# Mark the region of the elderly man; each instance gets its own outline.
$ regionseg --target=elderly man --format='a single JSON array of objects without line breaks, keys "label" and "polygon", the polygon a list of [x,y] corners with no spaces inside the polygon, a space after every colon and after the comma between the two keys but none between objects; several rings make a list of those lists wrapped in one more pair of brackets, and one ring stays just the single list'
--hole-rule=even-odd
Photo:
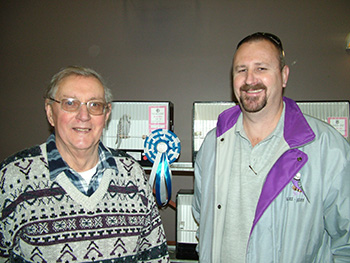
[{"label": "elderly man", "polygon": [[1,212],[0,261],[8,259],[13,262],[169,262],[165,235],[157,207],[142,168],[132,159],[119,152],[106,148],[100,141],[101,134],[111,112],[111,92],[105,85],[100,75],[91,69],[79,67],[67,67],[59,72],[53,77],[46,94],[45,107],[48,121],[54,129],[54,133],[50,135],[46,143],[20,152],[8,158],[1,163],[0,206]]},{"label": "elderly man", "polygon": [[258,32],[245,38],[238,44],[233,61],[233,78],[234,92],[240,104],[225,111],[219,116],[216,128],[209,132],[196,158],[195,173],[195,192],[193,210],[195,217],[199,223],[199,252],[201,262],[253,262],[284,262],[350,262],[350,148],[348,143],[337,131],[327,124],[309,116],[304,116],[295,102],[282,96],[288,80],[289,69],[284,62],[284,53],[281,42],[277,36],[267,33]]}]

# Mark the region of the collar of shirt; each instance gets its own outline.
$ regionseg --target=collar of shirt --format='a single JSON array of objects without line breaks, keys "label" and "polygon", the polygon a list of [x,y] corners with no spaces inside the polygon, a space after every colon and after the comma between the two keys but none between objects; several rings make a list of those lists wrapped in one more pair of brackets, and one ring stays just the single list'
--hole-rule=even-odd
[{"label": "collar of shirt", "polygon": [[86,181],[75,171],[69,167],[67,163],[62,158],[56,146],[55,134],[51,134],[47,140],[46,145],[47,151],[48,163],[50,174],[50,179],[53,180],[61,173],[64,172],[74,185],[83,193],[87,195],[90,195],[97,189],[102,178],[103,172],[107,169],[114,169],[118,173],[117,165],[113,156],[100,141],[98,150],[99,154],[99,164],[98,162],[96,173],[91,180],[89,185],[87,185]]},{"label": "collar of shirt", "polygon": [[[283,138],[284,123],[285,115],[285,104],[283,101],[283,110],[279,121],[276,127],[271,134],[266,137],[263,141],[264,142],[275,136],[282,138]],[[237,120],[235,131],[235,133],[240,135],[242,137],[249,141],[249,140],[244,130],[243,125],[243,117],[242,112]]]}]

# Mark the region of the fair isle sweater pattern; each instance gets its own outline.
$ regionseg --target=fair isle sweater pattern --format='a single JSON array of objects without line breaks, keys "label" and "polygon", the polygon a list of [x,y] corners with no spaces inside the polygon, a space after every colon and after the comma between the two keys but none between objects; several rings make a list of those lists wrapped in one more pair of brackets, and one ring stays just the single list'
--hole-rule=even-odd
[{"label": "fair isle sweater pattern", "polygon": [[55,180],[51,182],[45,151],[46,143],[23,151],[5,160],[0,167],[0,207],[1,211],[0,226],[0,262],[5,259],[9,259],[13,262],[169,262],[165,235],[158,209],[153,199],[152,193],[143,170],[133,159],[112,150],[119,170],[117,175],[113,169],[106,170],[100,185],[96,192],[90,197],[83,195],[62,172]]}]

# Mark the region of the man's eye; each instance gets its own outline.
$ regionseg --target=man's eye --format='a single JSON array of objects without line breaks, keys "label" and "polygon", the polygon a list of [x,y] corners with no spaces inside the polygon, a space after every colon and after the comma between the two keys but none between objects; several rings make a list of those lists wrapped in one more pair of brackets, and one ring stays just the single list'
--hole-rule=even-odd
[{"label": "man's eye", "polygon": [[99,102],[90,102],[90,107],[95,108],[99,108],[103,107],[103,103]]},{"label": "man's eye", "polygon": [[79,103],[79,102],[75,100],[65,100],[61,102],[63,103],[63,104],[68,107],[75,107],[80,104]]}]

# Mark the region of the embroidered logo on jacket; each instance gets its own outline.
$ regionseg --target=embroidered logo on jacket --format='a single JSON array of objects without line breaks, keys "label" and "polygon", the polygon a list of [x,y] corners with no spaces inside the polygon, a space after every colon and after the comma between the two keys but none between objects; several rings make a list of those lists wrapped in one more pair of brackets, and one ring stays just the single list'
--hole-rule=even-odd
[{"label": "embroidered logo on jacket", "polygon": [[297,173],[295,177],[292,180],[292,189],[295,191],[303,194],[308,202],[310,203],[309,199],[305,192],[303,188],[300,180],[301,174],[299,173]]}]

